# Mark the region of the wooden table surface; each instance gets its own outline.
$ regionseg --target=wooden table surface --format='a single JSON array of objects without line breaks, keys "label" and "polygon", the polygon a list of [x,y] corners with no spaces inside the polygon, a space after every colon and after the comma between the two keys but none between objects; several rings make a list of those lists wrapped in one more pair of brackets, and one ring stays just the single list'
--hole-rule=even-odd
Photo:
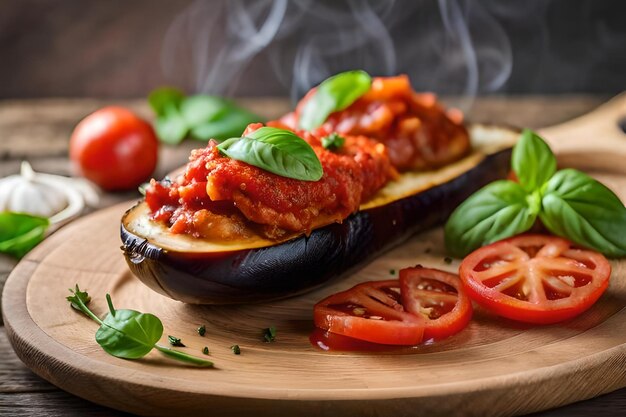
[{"label": "wooden table surface", "polygon": [[[113,103],[132,108],[149,119],[150,112],[143,100],[134,100],[117,102],[87,99],[46,99],[42,100],[10,100],[0,101],[0,177],[16,173],[22,160],[29,160],[36,171],[70,175],[71,169],[67,156],[69,136],[74,125],[84,116],[97,108]],[[23,365],[11,348],[0,318],[0,416],[122,416],[127,414],[90,403],[63,391],[40,378]],[[586,113],[604,101],[609,97],[578,96],[534,96],[509,98],[499,97],[480,98],[475,101],[468,115],[472,120],[505,123],[524,127],[537,128],[556,124]],[[559,416],[626,415],[626,388],[603,396],[564,407],[539,413],[534,416],[552,417]],[[203,146],[200,142],[188,141],[176,148],[164,147],[161,153],[157,177],[184,163],[191,148]],[[281,99],[250,99],[240,101],[244,106],[266,117],[274,117],[288,110],[290,104]],[[101,194],[100,208],[121,201],[137,197],[137,193]],[[0,291],[16,261],[0,253]]]}]

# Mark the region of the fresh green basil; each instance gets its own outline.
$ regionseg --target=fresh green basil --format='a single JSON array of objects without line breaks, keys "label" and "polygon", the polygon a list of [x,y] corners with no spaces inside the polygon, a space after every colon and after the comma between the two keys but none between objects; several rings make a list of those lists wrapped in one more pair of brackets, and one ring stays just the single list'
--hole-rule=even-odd
[{"label": "fresh green basil", "polygon": [[95,337],[98,344],[108,353],[113,356],[128,359],[137,359],[143,357],[152,350],[163,334],[163,326],[160,320],[156,316],[128,309],[118,310],[114,309],[108,297],[110,311],[103,321],[103,323],[96,333]]},{"label": "fresh green basil", "polygon": [[180,106],[181,115],[189,126],[196,126],[216,120],[224,116],[227,111],[231,108],[234,108],[234,105],[228,101],[219,97],[204,95],[194,95],[183,100]]},{"label": "fresh green basil", "polygon": [[345,142],[345,138],[334,132],[329,135],[322,138],[321,143],[324,148],[330,150],[335,150],[343,146]]},{"label": "fresh green basil", "polygon": [[211,139],[215,139],[219,141],[241,134],[249,123],[263,121],[256,115],[240,108],[230,101],[219,97],[206,95],[196,95],[188,97],[178,90],[171,88],[159,88],[151,93],[148,99],[149,103],[156,115],[155,130],[158,137],[162,142],[175,146],[187,137],[205,141]]},{"label": "fresh green basil", "polygon": [[184,93],[176,88],[166,87],[162,87],[152,91],[148,97],[148,101],[151,107],[157,116],[165,116],[169,107],[179,108],[180,105],[185,97]]},{"label": "fresh green basil", "polygon": [[226,156],[249,164],[281,176],[306,181],[317,181],[323,176],[323,168],[316,154],[308,143],[291,131],[272,127],[262,127],[244,137],[229,139],[218,145],[218,149]]},{"label": "fresh green basil", "polygon": [[618,197],[604,185],[583,173],[572,169],[566,169],[556,173],[547,183],[543,194],[542,203],[543,209],[540,214],[540,218],[544,225],[554,234],[568,238],[582,246],[590,247],[610,256],[618,257],[626,255],[626,209]]},{"label": "fresh green basil", "polygon": [[611,190],[582,172],[572,169],[556,171],[556,159],[546,142],[531,130],[525,130],[512,152],[512,166],[520,183],[507,180],[494,182],[471,196],[452,213],[445,227],[445,242],[450,252],[456,256],[464,256],[479,246],[529,230],[537,217],[552,233],[566,238],[582,246],[593,248],[609,256],[626,256],[626,207]]},{"label": "fresh green basil", "polygon": [[512,168],[516,175],[521,186],[528,192],[532,192],[538,189],[550,179],[556,171],[557,165],[556,159],[549,147],[539,136],[529,129],[525,129],[513,150],[511,160]]},{"label": "fresh green basil", "polygon": [[213,139],[220,141],[237,136],[241,136],[248,124],[259,121],[259,117],[240,109],[230,108],[223,116],[210,122],[199,124],[191,129],[191,137],[200,140],[206,140]]},{"label": "fresh green basil", "polygon": [[157,118],[155,122],[155,131],[160,140],[165,143],[172,145],[175,145],[181,142],[187,135],[189,129],[187,123],[173,103],[167,103],[164,108],[162,116]]},{"label": "fresh green basil", "polygon": [[0,252],[9,254],[17,258],[21,258],[34,247],[44,239],[46,231],[50,223],[47,218],[22,213],[8,212],[0,212]]},{"label": "fresh green basil", "polygon": [[82,312],[100,325],[95,337],[98,344],[110,355],[126,359],[140,359],[155,349],[174,359],[199,366],[208,367],[214,366],[212,362],[193,356],[181,351],[157,344],[163,333],[163,325],[159,318],[151,314],[142,313],[134,310],[115,310],[110,295],[106,294],[109,312],[103,321],[86,306],[90,303],[91,298],[87,292],[80,290],[77,284],[74,289],[70,289],[71,296],[66,297],[72,307]]},{"label": "fresh green basil", "polygon": [[372,80],[370,76],[365,72],[361,70],[354,70],[341,73],[331,77],[322,82],[312,96],[305,104],[302,111],[299,116],[299,128],[306,130],[312,130],[322,125],[331,113],[345,109],[360,97],[366,93],[371,88]]},{"label": "fresh green basil", "polygon": [[538,198],[528,195],[520,185],[511,181],[501,180],[492,183],[482,188],[466,200],[454,211],[445,226],[445,243],[447,248],[452,255],[461,257],[481,246],[526,231],[531,228],[536,219],[540,207]]}]

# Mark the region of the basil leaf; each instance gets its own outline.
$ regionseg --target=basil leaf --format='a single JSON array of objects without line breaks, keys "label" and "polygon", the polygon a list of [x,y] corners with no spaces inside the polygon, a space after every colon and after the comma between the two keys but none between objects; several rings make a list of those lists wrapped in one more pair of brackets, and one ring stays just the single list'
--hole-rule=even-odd
[{"label": "basil leaf", "polygon": [[308,143],[291,131],[270,127],[262,127],[245,137],[229,139],[218,145],[218,149],[228,157],[244,162],[281,176],[306,181],[317,181],[323,176],[323,168],[316,154]]},{"label": "basil leaf", "polygon": [[107,315],[103,321],[103,323],[96,333],[96,341],[106,352],[114,356],[129,359],[135,359],[143,357],[151,351],[162,335],[163,331],[163,326],[160,320],[154,315],[147,313],[143,313],[133,310],[116,310]]},{"label": "basil leaf", "polygon": [[7,212],[0,212],[0,252],[6,253],[17,258],[21,258],[34,247],[43,240],[46,231],[49,225],[48,219],[23,213]]},{"label": "basil leaf", "polygon": [[163,87],[153,90],[148,97],[148,101],[151,107],[157,116],[164,116],[167,112],[168,107],[173,105],[177,109],[178,109],[185,96],[183,92],[177,89],[169,87]]},{"label": "basil leaf", "polygon": [[186,137],[188,130],[187,123],[173,103],[169,103],[166,107],[165,113],[156,120],[155,125],[155,130],[159,139],[163,142],[171,145],[175,145],[181,142]]},{"label": "basil leaf", "polygon": [[535,133],[529,129],[525,129],[522,133],[520,138],[514,147],[512,152],[511,163],[513,169],[516,174],[520,184],[526,191],[531,192],[537,190],[551,178],[556,171],[557,165],[556,159],[547,143]]},{"label": "basil leaf", "polygon": [[500,180],[489,184],[475,193],[462,203],[452,214],[445,226],[445,244],[451,254],[458,257],[462,257],[481,246],[525,231],[531,228],[535,221],[540,208],[539,197],[535,194],[530,195],[517,183],[506,180]]},{"label": "basil leaf", "polygon": [[317,88],[312,97],[306,102],[302,111],[299,116],[299,129],[312,130],[322,125],[331,113],[345,109],[363,95],[371,88],[372,80],[370,76],[365,72],[361,70],[355,70],[341,73],[331,77],[322,82]]},{"label": "basil leaf", "polygon": [[582,246],[593,248],[609,256],[617,257],[626,255],[626,209],[618,197],[607,187],[582,172],[572,169],[566,169],[558,172],[548,181],[543,192],[542,205],[543,209],[540,218],[544,225],[553,233],[567,238]]},{"label": "basil leaf", "polygon": [[183,100],[180,106],[180,112],[187,125],[193,128],[193,127],[213,121],[225,115],[225,114],[233,105],[226,100],[215,96],[199,95],[194,95]]},{"label": "basil leaf", "polygon": [[192,137],[199,140],[204,140],[215,139],[219,141],[234,137],[235,136],[240,136],[249,124],[260,120],[260,118],[251,113],[237,108],[229,108],[227,112],[217,119],[206,123],[201,124],[192,128],[191,133]]}]

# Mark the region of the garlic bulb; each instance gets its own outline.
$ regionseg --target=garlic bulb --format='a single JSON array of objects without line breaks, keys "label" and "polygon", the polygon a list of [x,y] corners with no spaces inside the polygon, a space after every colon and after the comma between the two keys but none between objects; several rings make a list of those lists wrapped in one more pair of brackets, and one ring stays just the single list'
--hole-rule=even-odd
[{"label": "garlic bulb", "polygon": [[81,180],[56,175],[35,173],[29,163],[24,161],[21,166],[20,174],[0,179],[0,211],[22,212],[49,218],[51,224],[60,223],[78,215],[83,209],[86,203],[90,205],[97,205],[98,195],[89,184]]}]

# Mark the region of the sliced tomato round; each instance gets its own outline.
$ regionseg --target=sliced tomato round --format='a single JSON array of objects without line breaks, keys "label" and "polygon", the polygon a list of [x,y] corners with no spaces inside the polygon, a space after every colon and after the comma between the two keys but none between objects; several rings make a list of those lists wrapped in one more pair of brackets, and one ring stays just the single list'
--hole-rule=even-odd
[{"label": "sliced tomato round", "polygon": [[457,333],[467,326],[472,316],[472,306],[471,301],[464,289],[461,281],[458,276],[444,271],[417,266],[417,267],[401,269],[399,273],[402,301],[405,311],[425,317],[424,340],[434,339],[439,340]]},{"label": "sliced tomato round", "polygon": [[464,259],[460,267],[460,275],[469,296],[482,306],[494,313],[513,320],[538,324],[550,324],[573,318],[591,307],[608,287],[611,267],[607,259],[599,253],[589,250],[575,247],[570,241],[558,237],[534,234],[526,234],[503,240],[478,249]]},{"label": "sliced tomato round", "polygon": [[317,303],[314,308],[314,322],[316,326],[329,332],[375,343],[394,345],[414,345],[420,343],[423,338],[425,319],[421,316],[405,312],[401,302],[399,280],[394,280],[367,282],[357,285],[349,290],[334,294]]},{"label": "sliced tomato round", "polygon": [[332,295],[316,304],[314,310],[314,321],[316,326],[332,333],[370,342],[391,345],[415,345],[430,339],[440,340],[463,329],[471,319],[472,311],[471,302],[457,276],[446,272],[417,266],[400,270],[400,280],[374,281],[360,284],[346,291]]}]

